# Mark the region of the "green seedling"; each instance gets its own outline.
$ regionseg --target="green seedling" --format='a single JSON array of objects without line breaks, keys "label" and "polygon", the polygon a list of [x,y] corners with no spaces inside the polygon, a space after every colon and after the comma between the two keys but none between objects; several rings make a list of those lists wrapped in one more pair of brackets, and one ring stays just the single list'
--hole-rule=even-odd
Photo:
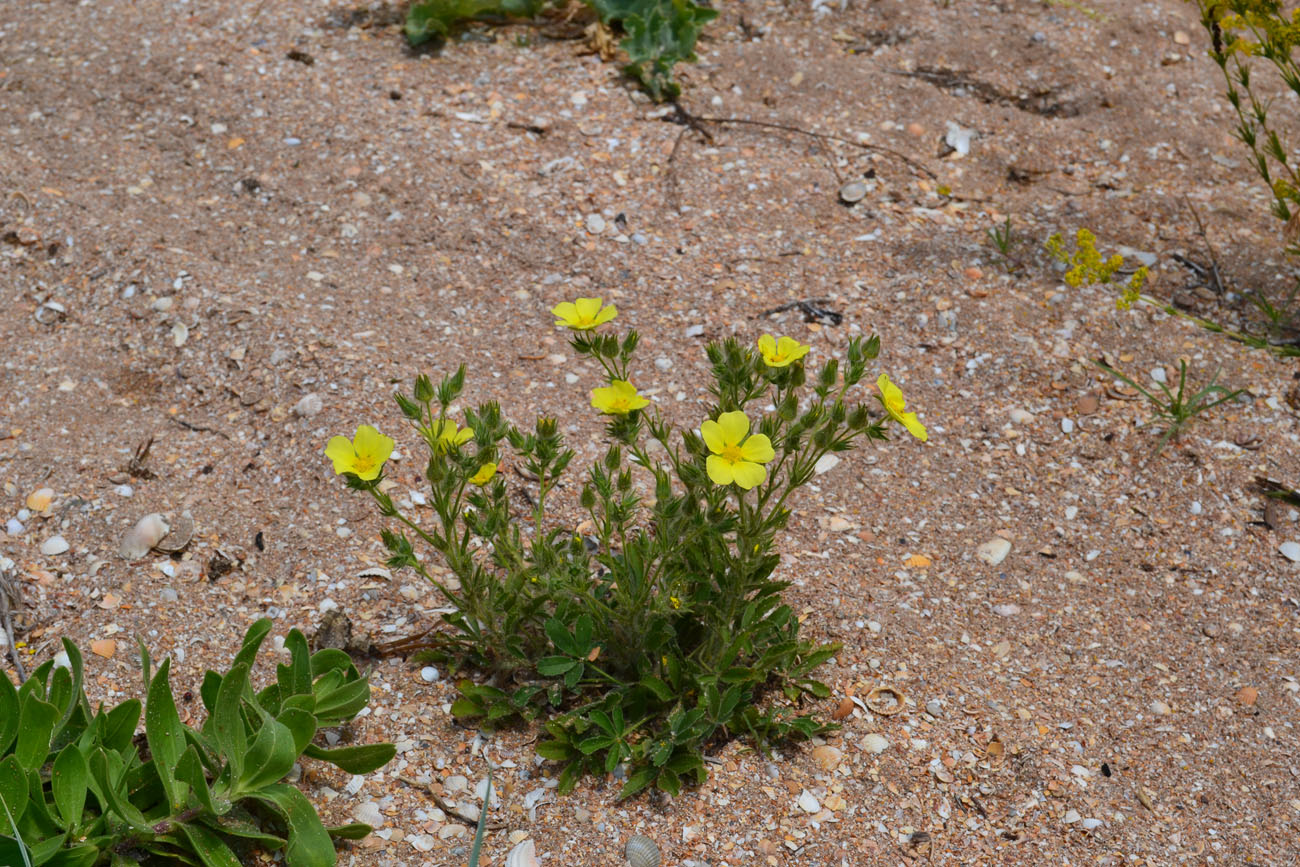
[{"label": "green seedling", "polygon": [[1102,362],[1092,362],[1100,369],[1124,382],[1141,393],[1151,404],[1158,418],[1164,421],[1165,429],[1155,450],[1155,456],[1198,415],[1233,399],[1244,393],[1244,389],[1230,390],[1226,387],[1218,384],[1219,369],[1215,371],[1208,384],[1192,394],[1187,394],[1187,362],[1181,359],[1177,389],[1172,391],[1166,383],[1157,381],[1161,394],[1156,394],[1122,372]]}]

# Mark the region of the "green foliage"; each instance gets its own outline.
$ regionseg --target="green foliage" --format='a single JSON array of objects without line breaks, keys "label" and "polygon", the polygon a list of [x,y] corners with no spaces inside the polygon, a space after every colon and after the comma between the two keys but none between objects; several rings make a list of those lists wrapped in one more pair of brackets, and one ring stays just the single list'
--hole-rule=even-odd
[{"label": "green foliage", "polygon": [[[554,493],[573,458],[553,418],[539,418],[531,431],[508,425],[494,402],[464,413],[473,439],[431,450],[425,472],[434,519],[417,522],[404,514],[378,483],[349,478],[349,485],[366,490],[403,529],[384,532],[391,567],[410,567],[435,584],[452,605],[435,653],[483,673],[487,682],[461,681],[453,714],[486,727],[541,716],[548,735],[537,752],[561,765],[560,792],[568,792],[584,774],[628,770],[623,797],[652,785],[672,793],[707,776],[701,754],[708,745],[744,735],[761,747],[786,738],[805,738],[828,728],[808,712],[807,701],[830,695],[812,674],[839,646],[813,644],[800,636],[800,619],[780,597],[787,584],[772,577],[779,562],[776,538],[790,520],[789,496],[811,479],[821,456],[850,449],[859,438],[885,439],[886,419],[847,399],[879,352],[879,339],[851,339],[843,354],[810,377],[801,360],[768,367],[760,353],[733,340],[708,346],[715,402],[708,417],[772,404],[776,412],[751,417],[751,439],[771,442],[764,478],[748,488],[714,482],[712,464],[722,452],[693,431],[676,432],[654,408],[606,414],[607,451],[572,489],[584,520],[578,530],[555,515]],[[422,440],[453,425],[447,414],[464,387],[464,367],[434,386],[425,378],[396,402]],[[577,354],[599,363],[610,381],[627,381],[639,337],[577,331],[570,343]],[[529,484],[512,492],[501,472],[482,485],[471,482],[484,466],[506,460]],[[456,581],[415,555],[417,542],[434,549]]]},{"label": "green foliage", "polygon": [[[1273,197],[1271,211],[1279,219],[1288,222],[1300,207],[1300,178],[1297,174],[1294,155],[1282,139],[1278,126],[1269,119],[1269,100],[1260,96],[1251,74],[1256,57],[1267,61],[1290,90],[1300,97],[1300,67],[1292,56],[1293,49],[1300,44],[1300,26],[1279,0],[1196,0],[1202,15],[1202,23],[1211,38],[1210,56],[1223,72],[1227,89],[1227,97],[1237,116],[1238,124],[1234,132],[1250,152],[1254,168],[1267,185]],[[1296,237],[1287,237],[1288,244],[1294,245]]]},{"label": "green foliage", "polygon": [[995,225],[989,228],[986,233],[991,243],[1001,257],[1003,266],[1006,272],[1010,274],[1021,268],[1023,264],[1014,253],[1014,249],[1019,239],[1015,237],[1010,215],[1001,226]]},{"label": "green foliage", "polygon": [[1192,394],[1188,394],[1186,389],[1187,365],[1186,360],[1180,360],[1179,379],[1176,390],[1172,390],[1163,382],[1156,382],[1162,394],[1155,394],[1122,372],[1104,363],[1094,363],[1099,368],[1136,389],[1150,402],[1159,419],[1165,423],[1165,428],[1154,453],[1159,454],[1171,439],[1177,436],[1184,426],[1199,414],[1244,394],[1244,390],[1231,390],[1218,384],[1219,370],[1211,376],[1209,384]]},{"label": "green foliage", "polygon": [[[390,743],[327,751],[310,743],[318,730],[352,718],[369,700],[369,685],[344,653],[328,650],[310,654],[303,634],[292,629],[285,642],[291,661],[277,666],[276,681],[254,693],[248,672],[272,622],[264,618],[251,626],[229,672],[207,671],[201,692],[210,716],[200,731],[181,722],[169,681],[170,660],[164,660],[155,674],[147,651],[141,647],[146,703],[131,698],[109,709],[92,710],[82,687],[83,659],[75,644],[65,639],[66,668],[46,661],[18,688],[0,676],[0,802],[14,837],[0,837],[0,864],[103,865],[182,863],[207,867],[238,867],[239,853],[253,846],[283,851],[290,867],[322,867],[336,863],[333,837],[356,839],[370,832],[363,824],[326,829],[313,807],[298,790],[281,782],[304,752],[354,773],[368,773],[387,763],[395,753]],[[135,736],[143,708],[144,739]]]},{"label": "green foliage", "polygon": [[[676,63],[696,61],[694,47],[704,25],[717,16],[717,11],[687,0],[583,0],[598,16],[603,26],[620,28],[624,35],[619,47],[629,56],[624,69],[657,101],[677,98],[681,88],[671,74]],[[418,0],[410,5],[404,31],[411,45],[418,45],[435,38],[446,38],[460,22],[474,20],[534,17],[550,4],[552,0]]]}]

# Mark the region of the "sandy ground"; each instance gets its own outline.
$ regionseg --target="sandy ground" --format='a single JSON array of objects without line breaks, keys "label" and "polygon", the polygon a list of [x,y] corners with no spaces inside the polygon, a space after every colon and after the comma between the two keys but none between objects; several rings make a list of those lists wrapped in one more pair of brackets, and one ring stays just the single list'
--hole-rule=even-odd
[{"label": "sandy ground", "polygon": [[[397,31],[401,9],[330,2],[10,2],[0,6],[0,430],[1,554],[15,562],[29,659],[44,659],[64,636],[97,644],[91,690],[104,700],[137,693],[134,637],[173,657],[176,692],[196,688],[206,667],[224,666],[254,618],[313,632],[332,600],[374,641],[430,627],[442,600],[409,574],[379,575],[381,520],[334,476],[322,453],[326,439],[368,421],[399,437],[398,496],[419,490],[418,450],[388,395],[416,374],[469,366],[466,402],[497,399],[517,424],[557,413],[584,464],[602,452],[600,422],[586,405],[597,371],[575,358],[546,310],[561,299],[599,294],[643,333],[642,379],[669,418],[700,422],[708,339],[788,332],[826,358],[859,333],[882,335],[881,363],[931,430],[929,444],[900,440],[851,453],[798,501],[781,568],[810,635],[845,645],[823,674],[839,700],[884,684],[907,695],[905,711],[887,718],[856,708],[835,736],[767,758],[736,742],[718,753],[709,783],[678,798],[617,801],[618,781],[595,779],[556,799],[527,729],[480,736],[447,715],[454,688],[403,659],[373,659],[374,711],[353,725],[357,738],[397,741],[399,760],[362,780],[308,766],[302,784],[331,821],[382,814],[380,833],[340,854],[344,865],[457,865],[467,860],[469,829],[438,808],[423,786],[470,803],[488,757],[506,767],[484,865],[529,836],[544,865],[619,865],[630,834],[655,838],[667,864],[1300,864],[1300,589],[1279,544],[1300,539],[1294,510],[1264,514],[1257,474],[1300,485],[1292,391],[1296,368],[1147,309],[1117,313],[1109,289],[1068,289],[1041,248],[1050,233],[1092,227],[1103,248],[1154,261],[1152,291],[1232,320],[1242,307],[1190,290],[1174,252],[1207,261],[1207,241],[1236,289],[1284,294],[1293,283],[1263,191],[1237,142],[1193,7],[1185,3],[860,2],[816,16],[805,4],[724,3],[684,81],[684,105],[696,114],[785,125],[835,140],[749,124],[707,124],[709,139],[670,121],[559,22],[482,30],[437,52],[409,52]],[[1185,359],[1198,383],[1215,372],[1247,395],[1199,419],[1157,458],[1149,411],[1086,363],[1104,356],[1142,380]],[[149,511],[192,514],[196,534],[185,552],[127,563],[115,555],[125,530]],[[1022,267],[1007,275],[985,233],[1010,215]],[[764,310],[810,298],[844,315],[840,325]],[[949,122],[974,132],[969,154],[940,156]],[[976,551],[996,537],[1011,542],[1007,558],[991,566]],[[54,497],[44,515],[23,513],[27,495],[47,487]],[[858,179],[866,195],[850,208],[836,191]],[[56,534],[70,550],[41,553]]]}]

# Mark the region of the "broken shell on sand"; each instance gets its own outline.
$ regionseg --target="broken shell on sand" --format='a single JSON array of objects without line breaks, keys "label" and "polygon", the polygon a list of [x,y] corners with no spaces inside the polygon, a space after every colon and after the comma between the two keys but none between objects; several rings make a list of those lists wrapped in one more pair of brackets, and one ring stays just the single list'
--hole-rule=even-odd
[{"label": "broken shell on sand", "polygon": [[120,556],[129,561],[137,560],[143,557],[168,534],[170,528],[163,515],[156,512],[143,516],[124,537],[119,550]]}]

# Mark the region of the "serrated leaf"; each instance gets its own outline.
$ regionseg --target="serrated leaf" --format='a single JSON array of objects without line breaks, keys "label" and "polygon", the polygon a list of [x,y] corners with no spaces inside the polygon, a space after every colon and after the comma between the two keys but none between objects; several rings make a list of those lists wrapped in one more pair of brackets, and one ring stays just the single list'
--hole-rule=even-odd
[{"label": "serrated leaf", "polygon": [[350,774],[368,774],[387,764],[396,754],[396,746],[390,743],[377,743],[332,749],[325,749],[313,744],[307,746],[304,754],[312,758],[331,763]]},{"label": "serrated leaf", "polygon": [[52,795],[56,810],[63,821],[63,827],[71,831],[77,830],[82,822],[88,784],[89,770],[85,759],[76,744],[69,744],[63,748],[54,760],[50,779]]},{"label": "serrated leaf", "polygon": [[563,656],[546,656],[537,661],[537,671],[543,676],[550,677],[562,675],[578,664],[578,660]]},{"label": "serrated leaf", "polygon": [[651,767],[641,767],[631,773],[619,794],[619,799],[625,799],[644,789],[653,782],[659,769]]}]

